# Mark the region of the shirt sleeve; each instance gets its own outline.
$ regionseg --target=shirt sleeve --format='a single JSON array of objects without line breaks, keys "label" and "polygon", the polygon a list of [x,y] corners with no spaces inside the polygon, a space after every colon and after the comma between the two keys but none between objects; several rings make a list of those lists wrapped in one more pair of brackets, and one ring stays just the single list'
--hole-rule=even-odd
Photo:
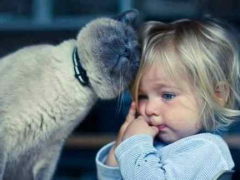
[{"label": "shirt sleeve", "polygon": [[99,150],[96,156],[96,162],[97,174],[98,180],[122,180],[122,178],[119,167],[112,167],[105,165],[105,162],[109,152],[112,146],[113,146],[115,142],[113,142],[106,145]]},{"label": "shirt sleeve", "polygon": [[223,157],[222,153],[217,145],[210,141],[206,141],[201,139],[194,139],[188,140],[173,146],[169,145],[167,151],[158,152],[153,145],[153,138],[149,135],[136,135],[124,141],[117,147],[115,152],[119,165],[123,180],[144,180],[148,179],[155,180],[164,180],[162,179],[170,180],[174,179],[183,180],[206,180],[213,179],[217,173],[223,170],[227,170],[232,169]]}]

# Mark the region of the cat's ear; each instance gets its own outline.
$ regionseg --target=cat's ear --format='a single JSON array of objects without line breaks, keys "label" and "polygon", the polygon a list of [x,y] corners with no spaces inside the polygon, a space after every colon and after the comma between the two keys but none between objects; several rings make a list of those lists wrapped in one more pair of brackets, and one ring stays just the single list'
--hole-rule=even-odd
[{"label": "cat's ear", "polygon": [[130,10],[124,12],[120,14],[116,17],[114,19],[123,23],[127,25],[133,24],[137,19],[139,17],[139,13],[138,10],[134,9]]}]

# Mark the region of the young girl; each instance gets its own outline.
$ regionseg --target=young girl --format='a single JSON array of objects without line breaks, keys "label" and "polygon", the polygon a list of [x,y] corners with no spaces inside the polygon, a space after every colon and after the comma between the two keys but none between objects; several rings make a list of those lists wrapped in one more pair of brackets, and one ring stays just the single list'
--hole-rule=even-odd
[{"label": "young girl", "polygon": [[96,159],[99,179],[108,180],[122,179],[127,180],[164,180],[211,180],[224,170],[231,170],[234,165],[228,146],[218,133],[225,129],[240,115],[239,107],[239,72],[238,47],[228,33],[222,27],[211,21],[182,20],[168,24],[157,22],[149,22],[144,25],[141,31],[142,55],[140,69],[132,88],[133,102],[126,120],[120,130],[117,141],[104,146],[98,153]]}]

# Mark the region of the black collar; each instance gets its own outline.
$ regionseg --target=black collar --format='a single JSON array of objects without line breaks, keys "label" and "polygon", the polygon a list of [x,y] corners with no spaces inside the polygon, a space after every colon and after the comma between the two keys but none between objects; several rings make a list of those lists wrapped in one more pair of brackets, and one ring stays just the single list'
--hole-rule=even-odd
[{"label": "black collar", "polygon": [[77,48],[74,48],[72,56],[74,66],[75,76],[77,78],[81,85],[85,86],[89,86],[89,81],[86,70],[83,68],[80,62],[80,60],[77,52]]}]

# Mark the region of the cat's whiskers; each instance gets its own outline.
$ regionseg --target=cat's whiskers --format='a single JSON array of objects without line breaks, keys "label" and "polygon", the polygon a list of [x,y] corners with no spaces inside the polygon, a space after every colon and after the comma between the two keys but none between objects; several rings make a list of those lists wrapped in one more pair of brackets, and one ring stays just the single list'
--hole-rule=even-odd
[{"label": "cat's whiskers", "polygon": [[117,104],[116,113],[117,117],[120,113],[123,103],[123,98],[124,94],[120,94],[117,99],[118,99]]},{"label": "cat's whiskers", "polygon": [[118,98],[117,105],[116,114],[119,115],[122,107],[123,105],[123,99],[124,93],[121,93],[121,89],[123,89],[123,82],[122,75],[122,71],[120,71],[120,80],[119,78],[120,82],[119,85],[120,83],[120,89],[118,93],[119,93]]}]

